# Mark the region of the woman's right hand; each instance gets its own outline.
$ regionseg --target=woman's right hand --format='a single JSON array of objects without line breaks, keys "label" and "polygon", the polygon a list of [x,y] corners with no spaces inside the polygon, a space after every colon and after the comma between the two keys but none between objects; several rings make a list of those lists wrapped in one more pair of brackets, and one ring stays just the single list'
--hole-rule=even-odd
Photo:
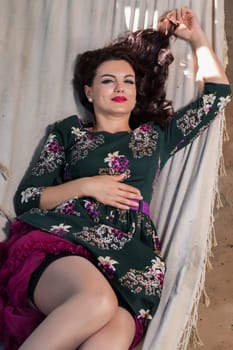
[{"label": "woman's right hand", "polygon": [[109,205],[117,208],[124,209],[129,209],[130,206],[136,206],[137,204],[136,200],[141,200],[142,198],[140,191],[136,188],[130,185],[124,183],[124,174],[119,175],[99,175],[82,179],[78,179],[81,193],[81,196],[94,198],[98,201],[106,205]]},{"label": "woman's right hand", "polygon": [[122,209],[129,209],[130,206],[137,206],[137,202],[134,201],[143,199],[138,189],[124,183],[124,174],[120,175],[100,175],[76,179],[59,185],[46,187],[41,194],[40,201],[40,208],[49,210],[72,198],[76,197],[80,198],[85,197],[91,197],[104,204],[107,205]]}]

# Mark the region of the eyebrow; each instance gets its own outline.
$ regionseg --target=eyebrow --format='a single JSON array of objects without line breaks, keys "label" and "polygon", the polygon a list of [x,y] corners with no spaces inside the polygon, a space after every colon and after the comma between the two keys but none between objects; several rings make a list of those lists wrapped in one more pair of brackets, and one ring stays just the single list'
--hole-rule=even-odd
[{"label": "eyebrow", "polygon": [[[101,78],[106,77],[110,77],[115,78],[116,76],[112,74],[105,74],[101,75]],[[135,75],[131,74],[128,74],[123,77],[127,78],[125,77],[130,77],[135,78]]]}]

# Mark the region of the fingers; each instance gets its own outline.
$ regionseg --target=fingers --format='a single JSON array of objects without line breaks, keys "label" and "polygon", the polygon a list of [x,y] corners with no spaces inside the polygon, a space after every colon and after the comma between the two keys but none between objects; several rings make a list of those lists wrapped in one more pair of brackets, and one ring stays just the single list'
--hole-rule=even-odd
[{"label": "fingers", "polygon": [[184,22],[185,21],[190,20],[193,16],[193,12],[190,8],[186,7],[182,7],[182,8],[175,9],[171,11],[167,14],[167,18],[174,24],[179,24]]},{"label": "fingers", "polygon": [[107,184],[108,183],[110,184],[109,189],[105,191],[105,201],[103,197],[104,193],[102,191],[102,201],[106,203],[103,204],[109,204],[115,207],[122,209],[128,209],[132,206],[136,207],[139,205],[139,201],[143,198],[140,192],[136,187],[126,184],[122,182],[125,177],[121,175],[117,175],[113,176],[108,176],[105,178],[106,190]]},{"label": "fingers", "polygon": [[123,175],[116,175],[118,176],[113,176],[118,183],[119,181],[119,186],[118,188],[123,191],[127,193],[128,198],[132,198],[140,200],[142,197],[140,192],[136,187],[126,184],[122,182],[121,181],[126,177]]},{"label": "fingers", "polygon": [[118,208],[127,210],[131,208],[132,207],[139,207],[139,200],[126,198],[125,196],[121,196],[119,195],[113,198],[112,197],[112,201],[111,205]]},{"label": "fingers", "polygon": [[115,199],[110,205],[114,207],[119,209],[128,210],[132,207],[138,207],[139,205],[139,203],[137,202],[132,202],[127,200],[123,198],[118,197],[120,198]]}]

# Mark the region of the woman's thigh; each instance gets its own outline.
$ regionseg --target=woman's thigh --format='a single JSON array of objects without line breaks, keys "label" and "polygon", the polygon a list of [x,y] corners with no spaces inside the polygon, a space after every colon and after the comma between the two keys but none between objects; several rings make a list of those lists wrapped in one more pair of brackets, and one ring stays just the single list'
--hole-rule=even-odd
[{"label": "woman's thigh", "polygon": [[98,302],[102,303],[106,301],[117,308],[117,300],[114,292],[108,281],[94,265],[88,260],[79,256],[66,256],[52,262],[45,270],[42,274],[34,290],[34,300],[37,307],[46,315],[73,296],[82,295],[88,297],[93,298]]}]

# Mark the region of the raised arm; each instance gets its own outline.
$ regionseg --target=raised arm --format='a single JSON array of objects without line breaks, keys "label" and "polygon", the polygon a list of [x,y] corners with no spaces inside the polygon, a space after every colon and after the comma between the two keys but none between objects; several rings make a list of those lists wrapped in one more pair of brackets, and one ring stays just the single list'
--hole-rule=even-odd
[{"label": "raised arm", "polygon": [[201,77],[204,82],[211,82],[218,83],[229,84],[224,68],[219,60],[212,47],[205,33],[201,27],[198,19],[195,13],[188,7],[184,7],[177,10],[172,11],[167,14],[167,18],[171,20],[171,22],[179,24],[176,29],[174,33],[179,38],[189,41],[195,53],[197,61],[198,71],[198,77]]}]

